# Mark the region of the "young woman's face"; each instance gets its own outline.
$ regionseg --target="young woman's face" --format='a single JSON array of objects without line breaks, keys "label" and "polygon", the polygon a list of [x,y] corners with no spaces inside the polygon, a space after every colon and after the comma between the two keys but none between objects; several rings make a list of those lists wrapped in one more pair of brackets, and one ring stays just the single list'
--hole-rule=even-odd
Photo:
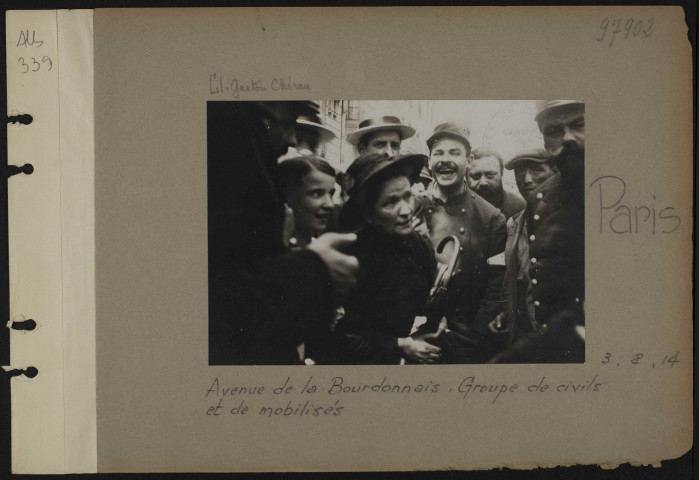
[{"label": "young woman's face", "polygon": [[377,200],[371,212],[369,221],[378,231],[389,234],[396,235],[406,235],[412,233],[412,218],[414,210],[414,200],[410,183],[407,177],[402,176],[388,180],[381,186]]},{"label": "young woman's face", "polygon": [[335,190],[335,177],[314,169],[301,179],[300,184],[290,197],[288,203],[294,212],[294,218],[296,229],[311,235],[318,235],[327,229],[328,222],[334,206],[333,197]]}]

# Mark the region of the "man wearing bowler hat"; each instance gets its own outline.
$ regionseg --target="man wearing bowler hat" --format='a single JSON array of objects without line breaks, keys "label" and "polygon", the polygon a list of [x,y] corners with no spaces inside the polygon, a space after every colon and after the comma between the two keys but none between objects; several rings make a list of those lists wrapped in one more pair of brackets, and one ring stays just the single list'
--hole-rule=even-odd
[{"label": "man wearing bowler hat", "polygon": [[494,362],[520,361],[531,363],[545,362],[554,363],[584,363],[584,348],[585,322],[583,309],[585,293],[584,280],[584,169],[585,135],[584,103],[576,100],[548,100],[537,102],[536,120],[543,135],[545,147],[559,172],[552,176],[529,194],[524,215],[528,236],[530,258],[528,270],[529,281],[527,299],[534,304],[532,325],[537,331],[521,339],[511,348],[494,358]]},{"label": "man wearing bowler hat", "polygon": [[415,129],[407,125],[402,124],[398,117],[389,115],[375,116],[361,120],[356,131],[350,133],[347,137],[347,141],[356,147],[357,151],[360,155],[366,153],[374,153],[385,154],[392,158],[400,153],[401,143],[404,140],[411,137],[415,134]]},{"label": "man wearing bowler hat", "polygon": [[[491,357],[504,335],[490,331],[488,325],[503,308],[501,297],[501,288],[504,270],[503,254],[506,239],[505,218],[500,211],[471,190],[465,180],[471,154],[470,133],[468,129],[458,124],[447,122],[437,126],[427,143],[430,153],[429,164],[434,180],[425,193],[422,207],[432,244],[436,248],[445,237],[454,236],[459,240],[461,251],[460,263],[450,283],[446,311],[449,328],[459,340],[454,355],[444,350],[443,361],[457,363],[482,363]],[[440,261],[447,264],[447,259],[442,257]]]}]

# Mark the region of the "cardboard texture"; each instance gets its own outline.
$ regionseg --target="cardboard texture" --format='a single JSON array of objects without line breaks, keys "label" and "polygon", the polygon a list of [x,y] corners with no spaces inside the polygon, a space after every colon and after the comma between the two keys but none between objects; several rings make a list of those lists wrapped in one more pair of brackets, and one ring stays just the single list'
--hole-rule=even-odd
[{"label": "cardboard texture", "polygon": [[[96,382],[96,437],[83,437],[95,445],[98,472],[330,471],[519,468],[576,464],[654,463],[683,455],[692,445],[692,116],[691,51],[680,7],[426,7],[422,8],[110,9],[94,10],[94,210],[95,374],[75,368],[65,375],[93,375]],[[586,104],[586,362],[582,365],[537,365],[230,367],[208,366],[206,103],[217,100],[364,99],[525,100],[581,98]],[[342,408],[341,414],[324,416],[260,415],[261,407],[296,408],[308,401],[315,406]],[[334,393],[340,376],[344,386],[385,384],[411,387],[411,393]],[[267,91],[220,91],[210,79],[260,81]],[[217,378],[220,387],[265,387],[263,394],[216,397],[208,393]],[[519,386],[501,395],[465,391],[467,384]],[[627,206],[632,219],[649,214],[657,221],[634,223],[630,233],[620,233],[626,217],[613,217]],[[276,77],[310,85],[309,90],[275,90],[271,84]],[[643,21],[644,33],[622,31],[628,19]],[[243,400],[249,409],[246,414],[229,414]],[[56,222],[59,212],[43,211],[47,222]],[[220,416],[206,415],[221,400]],[[11,219],[11,236],[24,225]],[[73,225],[52,225],[52,234]],[[611,39],[616,18],[622,30]]]}]

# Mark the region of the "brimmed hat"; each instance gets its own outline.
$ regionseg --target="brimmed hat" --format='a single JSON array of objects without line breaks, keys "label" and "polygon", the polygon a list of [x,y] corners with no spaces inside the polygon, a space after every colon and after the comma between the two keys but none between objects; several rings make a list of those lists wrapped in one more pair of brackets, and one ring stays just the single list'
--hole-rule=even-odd
[{"label": "brimmed hat", "polygon": [[377,179],[380,173],[382,177],[394,170],[407,169],[409,179],[411,184],[416,182],[422,167],[428,158],[422,154],[412,154],[390,157],[386,154],[366,153],[356,158],[346,171],[346,187],[350,197],[347,203],[342,207],[341,226],[346,230],[356,229],[361,222],[361,216],[366,200],[367,187],[372,179]]},{"label": "brimmed hat", "polygon": [[518,153],[512,158],[506,162],[505,167],[506,169],[511,170],[515,169],[519,163],[526,161],[532,162],[543,163],[549,162],[551,158],[550,154],[544,148],[531,148]]},{"label": "brimmed hat", "polygon": [[427,140],[427,145],[431,152],[433,144],[439,139],[445,137],[451,137],[465,143],[469,149],[471,148],[470,139],[470,130],[466,127],[457,124],[453,122],[445,122],[436,126],[431,136]]},{"label": "brimmed hat", "polygon": [[415,133],[415,129],[409,126],[402,124],[400,119],[395,116],[380,116],[365,119],[360,122],[356,131],[352,132],[347,135],[347,141],[353,145],[357,145],[362,137],[366,134],[381,131],[397,131],[403,140],[412,137]]},{"label": "brimmed hat", "polygon": [[536,100],[536,114],[535,119],[538,123],[541,118],[545,116],[549,113],[554,109],[558,109],[563,107],[575,105],[579,105],[584,107],[584,102],[577,100]]},{"label": "brimmed hat", "polygon": [[297,122],[297,128],[312,130],[319,135],[319,141],[322,143],[327,143],[336,138],[336,134],[329,128],[321,123],[320,118],[316,115],[306,115],[298,117]]}]

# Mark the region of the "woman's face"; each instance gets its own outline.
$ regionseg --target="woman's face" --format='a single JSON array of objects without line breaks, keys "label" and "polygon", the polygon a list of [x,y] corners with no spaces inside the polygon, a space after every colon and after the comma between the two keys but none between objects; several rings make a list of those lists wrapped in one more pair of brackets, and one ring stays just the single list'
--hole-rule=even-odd
[{"label": "woman's face", "polygon": [[414,210],[414,199],[410,183],[407,177],[401,176],[386,181],[380,188],[378,197],[370,215],[369,221],[379,232],[395,235],[409,235],[412,231],[412,218]]},{"label": "woman's face", "polygon": [[318,235],[326,230],[329,219],[334,206],[333,197],[335,190],[335,177],[314,169],[302,178],[297,188],[290,196],[287,202],[294,212],[294,218],[296,229],[302,232],[312,235]]}]

